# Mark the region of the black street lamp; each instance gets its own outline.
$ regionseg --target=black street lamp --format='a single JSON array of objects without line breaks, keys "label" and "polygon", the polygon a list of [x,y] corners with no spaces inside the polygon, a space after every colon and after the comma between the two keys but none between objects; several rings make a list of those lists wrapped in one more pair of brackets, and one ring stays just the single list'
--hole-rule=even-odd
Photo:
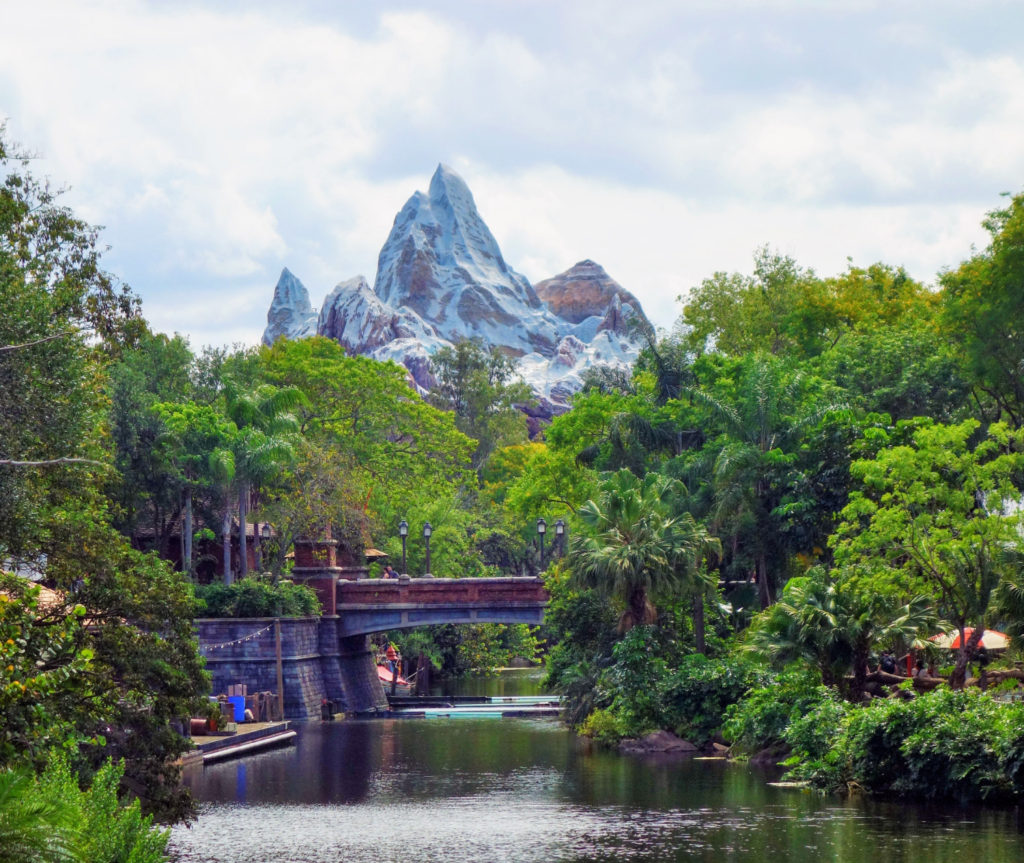
[{"label": "black street lamp", "polygon": [[402,568],[401,573],[405,574],[407,570],[406,565],[406,546],[409,529],[407,521],[403,519],[399,525],[399,532],[402,543]]},{"label": "black street lamp", "polygon": [[555,526],[555,530],[556,540],[559,550],[560,555],[564,554],[565,528],[565,522],[561,519],[557,519]]},{"label": "black street lamp", "polygon": [[258,546],[259,565],[261,569],[265,569],[267,565],[267,544],[271,537],[272,532],[269,523],[263,523],[260,533],[261,540]]},{"label": "black street lamp", "polygon": [[540,566],[543,571],[544,565],[544,538],[546,531],[546,522],[542,517],[537,519],[537,531],[539,536],[540,548]]},{"label": "black street lamp", "polygon": [[432,577],[430,569],[430,537],[432,533],[432,528],[429,522],[425,522],[423,528],[423,536],[425,541],[426,555],[426,568],[425,577]]}]

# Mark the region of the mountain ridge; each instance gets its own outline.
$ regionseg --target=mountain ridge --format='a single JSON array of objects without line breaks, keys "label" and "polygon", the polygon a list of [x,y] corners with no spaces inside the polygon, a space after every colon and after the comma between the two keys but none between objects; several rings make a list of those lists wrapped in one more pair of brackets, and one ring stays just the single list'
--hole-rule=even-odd
[{"label": "mountain ridge", "polygon": [[535,286],[506,262],[495,238],[479,213],[469,187],[458,174],[442,162],[433,173],[427,192],[415,191],[399,211],[379,255],[373,288],[363,275],[340,281],[325,299],[318,315],[312,311],[307,288],[285,266],[276,286],[263,339],[268,345],[281,336],[296,338],[319,334],[336,340],[352,353],[394,360],[405,366],[421,392],[433,386],[429,358],[438,348],[469,338],[518,358],[521,372],[540,401],[542,411],[551,415],[567,408],[569,397],[581,387],[584,370],[595,365],[629,366],[640,350],[629,324],[634,315],[647,322],[639,301],[589,258]]}]

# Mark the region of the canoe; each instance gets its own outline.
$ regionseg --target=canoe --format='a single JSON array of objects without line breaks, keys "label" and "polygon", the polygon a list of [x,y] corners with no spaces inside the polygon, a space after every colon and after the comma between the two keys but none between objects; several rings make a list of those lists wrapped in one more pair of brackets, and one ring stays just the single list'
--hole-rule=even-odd
[{"label": "canoe", "polygon": [[[390,692],[392,683],[392,672],[386,665],[377,665],[377,669],[378,677],[384,686],[386,691]],[[396,686],[396,691],[407,695],[411,689],[411,683],[399,674]]]}]

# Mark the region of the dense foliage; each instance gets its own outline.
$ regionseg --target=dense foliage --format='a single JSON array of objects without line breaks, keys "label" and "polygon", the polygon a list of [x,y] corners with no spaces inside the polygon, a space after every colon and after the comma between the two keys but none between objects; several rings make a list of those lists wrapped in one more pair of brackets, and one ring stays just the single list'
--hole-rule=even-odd
[{"label": "dense foliage", "polygon": [[218,582],[197,587],[196,597],[204,604],[200,612],[202,617],[217,618],[281,617],[319,616],[322,610],[315,592],[307,586],[283,580],[276,583],[249,577],[236,581],[229,585]]},{"label": "dense foliage", "polygon": [[41,777],[37,778],[28,771],[12,769],[0,770],[0,861],[7,863],[79,863],[161,863],[168,859],[165,853],[170,831],[154,829],[151,817],[142,815],[138,800],[122,806],[117,794],[124,766],[107,761],[97,772],[89,789],[81,791],[64,755],[52,757]]},{"label": "dense foliage", "polygon": [[[549,681],[566,695],[566,720],[606,744],[661,728],[700,743],[722,734],[737,753],[793,753],[795,774],[827,789],[858,787],[871,793],[980,800],[1018,795],[1018,707],[1000,706],[970,688],[1007,687],[1019,693],[1024,676],[1013,664],[1024,628],[1023,529],[1024,451],[1018,326],[1024,255],[1024,196],[1015,196],[985,221],[993,242],[929,289],[882,263],[825,278],[766,248],[757,251],[752,274],[717,273],[689,292],[676,331],[660,339],[651,336],[631,375],[593,374],[570,412],[552,421],[543,446],[517,456],[522,472],[492,496],[520,512],[566,513],[573,538],[569,556],[551,576]],[[979,643],[987,629],[1008,630],[1016,640],[992,665]],[[882,650],[918,663],[912,681],[878,665]],[[955,652],[933,640],[956,637]]]}]

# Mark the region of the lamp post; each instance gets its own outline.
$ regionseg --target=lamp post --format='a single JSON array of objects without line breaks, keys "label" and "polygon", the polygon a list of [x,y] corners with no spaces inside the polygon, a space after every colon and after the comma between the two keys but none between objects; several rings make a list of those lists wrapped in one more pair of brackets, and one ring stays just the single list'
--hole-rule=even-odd
[{"label": "lamp post", "polygon": [[432,528],[429,522],[425,522],[423,526],[423,536],[425,541],[426,559],[426,568],[425,577],[432,577],[430,569],[430,537],[432,533]]},{"label": "lamp post", "polygon": [[399,532],[402,544],[402,568],[401,573],[405,574],[407,570],[406,563],[406,546],[409,529],[408,522],[404,519],[399,523]]},{"label": "lamp post", "polygon": [[264,523],[260,529],[258,535],[259,542],[256,543],[256,554],[258,558],[258,565],[261,571],[266,570],[266,546],[271,536],[271,529],[269,523]]},{"label": "lamp post", "polygon": [[555,524],[555,529],[556,541],[559,551],[559,556],[564,555],[564,546],[565,524],[562,519],[558,519]]},{"label": "lamp post", "polygon": [[543,571],[544,565],[544,538],[546,531],[546,522],[542,517],[537,519],[537,531],[539,536],[540,550],[540,566]]}]

